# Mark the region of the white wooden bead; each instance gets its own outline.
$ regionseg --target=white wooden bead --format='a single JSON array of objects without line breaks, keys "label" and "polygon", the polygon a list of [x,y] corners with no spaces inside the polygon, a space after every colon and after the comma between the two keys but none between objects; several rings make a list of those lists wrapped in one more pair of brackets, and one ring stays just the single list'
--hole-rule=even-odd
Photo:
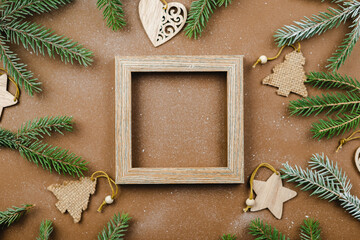
[{"label": "white wooden bead", "polygon": [[263,55],[259,57],[261,64],[266,64],[268,60],[266,56],[264,55]]},{"label": "white wooden bead", "polygon": [[110,195],[109,195],[105,197],[105,202],[108,204],[112,204],[114,200],[113,199]]},{"label": "white wooden bead", "polygon": [[253,199],[249,199],[249,197],[246,201],[246,205],[249,206],[254,206],[255,204],[255,200]]}]

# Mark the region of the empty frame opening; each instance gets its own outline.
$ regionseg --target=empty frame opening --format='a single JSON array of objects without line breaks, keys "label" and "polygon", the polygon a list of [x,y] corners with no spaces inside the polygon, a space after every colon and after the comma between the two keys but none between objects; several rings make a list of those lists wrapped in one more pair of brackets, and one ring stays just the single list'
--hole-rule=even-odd
[{"label": "empty frame opening", "polygon": [[132,167],[153,168],[198,167],[227,167],[227,103],[226,72],[160,72],[133,73],[132,72],[131,99],[132,112],[131,116],[132,140]]}]

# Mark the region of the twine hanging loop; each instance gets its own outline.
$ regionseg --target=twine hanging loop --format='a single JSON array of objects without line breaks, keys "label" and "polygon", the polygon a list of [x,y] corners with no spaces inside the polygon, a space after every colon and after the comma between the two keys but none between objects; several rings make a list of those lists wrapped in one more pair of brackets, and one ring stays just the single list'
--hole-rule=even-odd
[{"label": "twine hanging loop", "polygon": [[166,10],[168,8],[168,4],[167,1],[163,0],[160,1],[162,1],[164,5],[163,9]]},{"label": "twine hanging loop", "polygon": [[336,151],[337,152],[341,149],[343,145],[352,140],[359,139],[360,139],[360,136],[353,137],[358,133],[360,133],[360,130],[356,130],[358,131],[355,131],[352,133],[346,138],[344,138],[339,141],[339,145]]},{"label": "twine hanging loop", "polygon": [[105,178],[107,179],[112,192],[111,195],[107,196],[99,207],[97,211],[100,212],[102,211],[103,207],[107,204],[111,204],[116,197],[118,192],[118,187],[114,180],[107,175],[104,171],[97,171],[93,173],[91,177],[91,180],[94,181],[99,178]]},{"label": "twine hanging loop", "polygon": [[280,174],[274,167],[267,163],[262,163],[258,165],[258,166],[253,172],[250,178],[250,190],[249,197],[246,201],[247,207],[242,210],[245,212],[246,212],[253,206],[255,202],[254,200],[253,185],[253,181],[257,172],[261,167],[265,167],[269,169],[274,172],[274,173],[278,175]]},{"label": "twine hanging loop", "polygon": [[[277,59],[281,54],[283,50],[287,45],[283,45],[285,46],[282,46],[276,55],[276,56],[269,58],[268,58],[264,55],[260,56],[257,60],[253,65],[252,67],[255,68],[257,64],[261,63],[264,64],[268,62],[266,61],[271,61]],[[300,52],[301,48],[301,47],[300,43],[298,43],[298,47],[297,48],[293,45],[288,45],[291,46],[295,51]]]}]

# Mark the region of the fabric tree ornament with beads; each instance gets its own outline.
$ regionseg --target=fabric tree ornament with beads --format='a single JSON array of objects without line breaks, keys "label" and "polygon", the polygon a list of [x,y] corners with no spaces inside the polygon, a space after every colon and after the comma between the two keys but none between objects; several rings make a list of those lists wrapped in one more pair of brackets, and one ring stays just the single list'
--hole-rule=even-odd
[{"label": "fabric tree ornament with beads", "polygon": [[[292,92],[307,98],[308,93],[304,83],[307,78],[303,66],[305,63],[305,58],[300,50],[300,43],[298,49],[293,46],[294,50],[293,52],[289,53],[285,56],[285,61],[277,65],[273,68],[273,73],[263,79],[262,83],[265,85],[269,85],[271,86],[278,87],[277,94],[283,96],[287,97]],[[276,56],[272,58],[268,58],[262,54],[253,66],[254,67],[259,63],[264,64],[271,60],[277,59],[280,55],[284,47],[282,47],[279,52]]]},{"label": "fabric tree ornament with beads", "polygon": [[56,197],[59,201],[55,204],[62,214],[67,211],[74,219],[74,223],[78,223],[81,219],[82,211],[86,210],[88,206],[90,196],[95,193],[97,181],[98,178],[106,178],[109,184],[112,191],[111,195],[106,196],[104,200],[100,206],[97,211],[101,212],[103,207],[107,204],[112,204],[118,192],[118,188],[114,180],[109,177],[104,171],[98,171],[93,173],[91,177],[84,177],[77,181],[66,181],[61,184],[54,184],[48,187],[48,190],[52,192]]},{"label": "fabric tree ornament with beads", "polygon": [[141,0],[139,4],[139,13],[142,24],[150,40],[155,47],[157,47],[163,44],[175,36],[182,29],[185,24],[187,17],[187,12],[186,8],[183,4],[175,2],[168,3],[164,0]]},{"label": "fabric tree ornament with beads", "polygon": [[[246,213],[249,209],[252,211],[259,211],[268,208],[273,215],[278,219],[282,218],[283,207],[283,203],[295,197],[297,194],[296,192],[287,188],[283,187],[281,178],[280,173],[273,168],[270,164],[265,163],[261,163],[253,172],[250,178],[250,192],[249,197],[246,201],[247,206],[244,210]],[[266,167],[274,172],[272,176],[266,181],[253,180],[257,172],[261,167]],[[255,191],[256,195],[256,199],[254,199],[253,190]]]}]

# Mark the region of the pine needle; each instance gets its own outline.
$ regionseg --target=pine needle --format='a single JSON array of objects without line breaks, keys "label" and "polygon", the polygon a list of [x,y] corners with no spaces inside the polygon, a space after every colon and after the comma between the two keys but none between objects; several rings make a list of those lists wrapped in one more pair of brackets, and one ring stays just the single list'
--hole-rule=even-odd
[{"label": "pine needle", "polygon": [[352,19],[353,24],[349,27],[353,30],[347,34],[342,44],[328,61],[330,62],[328,68],[337,70],[345,61],[351,53],[353,48],[358,40],[360,35],[360,28],[359,24],[360,16],[360,2],[356,1],[331,1],[338,5],[337,9],[329,7],[327,12],[319,12],[316,16],[315,14],[310,17],[306,17],[299,21],[294,21],[294,24],[290,25],[286,25],[280,29],[277,30],[274,36],[279,47],[286,45],[290,45],[303,40],[311,38],[316,35],[319,35],[331,29],[336,28],[341,24],[346,22],[347,20]]},{"label": "pine needle", "polygon": [[23,207],[17,207],[13,206],[12,208],[8,208],[7,210],[2,212],[0,210],[0,225],[3,226],[9,227],[12,224],[17,221],[23,216],[32,208],[33,208],[33,205],[25,204],[24,203]]},{"label": "pine needle", "polygon": [[18,61],[20,60],[15,53],[14,54],[6,44],[6,39],[2,36],[0,36],[0,59],[3,63],[4,68],[7,69],[8,73],[13,77],[15,81],[20,87],[24,87],[25,91],[30,95],[33,95],[34,91],[36,93],[41,91],[40,86],[41,85],[38,81],[37,78],[33,78],[33,73],[25,68],[28,66]]},{"label": "pine needle", "polygon": [[41,222],[39,236],[38,238],[37,236],[37,240],[48,240],[50,236],[53,231],[52,221],[48,220]]},{"label": "pine needle", "polygon": [[33,73],[27,70],[27,65],[22,63],[16,54],[9,49],[8,43],[14,43],[19,45],[23,45],[25,49],[33,51],[37,54],[48,55],[53,58],[58,55],[63,63],[72,63],[76,60],[80,65],[87,66],[92,63],[93,53],[79,44],[66,37],[54,33],[53,31],[35,23],[31,23],[23,19],[34,14],[42,14],[58,8],[71,2],[71,0],[8,0],[0,2],[0,21],[1,19],[0,30],[1,34],[0,39],[0,59],[3,63],[4,67],[14,79],[19,86],[24,88],[26,92],[30,95],[41,91],[39,82],[33,77]]},{"label": "pine needle", "polygon": [[301,230],[300,237],[301,240],[321,240],[321,230],[319,226],[320,225],[318,221],[316,221],[313,219],[308,219],[304,220],[304,225],[301,226]]},{"label": "pine needle", "polygon": [[237,239],[235,235],[227,234],[225,236],[225,234],[218,240],[236,240]]},{"label": "pine needle", "polygon": [[274,227],[273,229],[272,226],[265,223],[261,220],[257,218],[253,222],[252,220],[249,229],[249,233],[253,236],[258,237],[255,239],[259,240],[261,239],[270,240],[290,240],[290,239],[280,232]]},{"label": "pine needle", "polygon": [[184,30],[187,37],[197,39],[201,37],[201,33],[204,31],[209,20],[215,9],[224,5],[226,8],[231,2],[231,0],[196,0],[198,1],[193,1],[190,8],[189,15],[186,22],[187,24]]},{"label": "pine needle", "polygon": [[44,143],[40,140],[46,135],[50,137],[52,132],[57,132],[62,134],[63,130],[68,131],[72,131],[72,117],[62,116],[58,117],[46,117],[27,122],[23,124],[16,134],[0,127],[0,146],[18,150],[21,156],[29,161],[42,166],[42,168],[52,172],[53,170],[58,173],[68,174],[72,176],[83,176],[83,171],[87,171],[87,162],[80,157],[64,149]]},{"label": "pine needle", "polygon": [[103,12],[104,20],[106,20],[106,25],[114,31],[116,31],[123,28],[126,24],[126,22],[124,18],[124,11],[122,7],[122,4],[120,0],[97,0],[97,6],[100,10],[104,8]]},{"label": "pine needle", "polygon": [[[274,226],[274,228],[269,224],[265,223],[261,220],[258,218],[251,222],[249,229],[250,231],[249,233],[252,235],[257,237],[256,240],[291,240],[288,238],[283,234],[279,232],[278,231]],[[305,220],[304,221],[304,225],[301,225],[300,239],[303,240],[321,240],[321,230],[319,226],[319,222],[312,219],[307,219]]]},{"label": "pine needle", "polygon": [[335,88],[352,91],[359,91],[360,93],[360,84],[357,80],[347,76],[348,75],[343,75],[343,76],[335,72],[328,73],[322,72],[310,72],[310,73],[307,77],[307,81],[304,83],[308,83],[320,89],[322,88],[326,89]]},{"label": "pine needle", "polygon": [[287,179],[287,181],[297,183],[298,187],[302,186],[301,190],[306,191],[312,191],[311,195],[316,195],[320,198],[325,200],[332,201],[337,200],[344,209],[356,219],[360,221],[360,200],[355,196],[351,195],[350,191],[352,186],[346,174],[335,164],[323,155],[315,154],[310,161],[310,168],[303,169],[297,166],[292,167],[287,163],[283,164],[284,168],[282,170],[283,173],[282,178]]},{"label": "pine needle", "polygon": [[33,16],[33,14],[40,14],[49,12],[54,9],[58,9],[60,6],[65,5],[71,2],[71,0],[9,0],[5,1],[2,1],[1,6],[2,14],[1,21],[11,21],[20,18],[24,18],[27,16]]},{"label": "pine needle", "polygon": [[309,97],[302,99],[291,101],[289,105],[290,114],[304,116],[317,115],[324,112],[326,115],[335,114],[335,117],[328,116],[326,120],[320,119],[319,122],[313,123],[311,130],[314,134],[314,138],[318,138],[320,139],[325,137],[330,138],[344,133],[358,127],[360,123],[360,84],[357,80],[345,75],[341,75],[337,73],[311,72],[307,77],[307,82],[315,87],[328,89],[331,88],[337,88],[343,90],[349,90],[345,93],[333,93],[323,94],[319,96]]},{"label": "pine needle", "polygon": [[360,97],[357,93],[348,92],[344,94],[342,93],[334,93],[322,94],[321,96],[309,97],[303,98],[296,101],[291,101],[289,107],[291,114],[295,115],[308,116],[314,114],[315,116],[322,112],[326,111],[326,115],[330,114],[337,111],[337,115],[347,111],[351,113],[355,113],[360,112]]},{"label": "pine needle", "polygon": [[127,214],[115,214],[113,218],[107,223],[107,227],[106,225],[103,230],[98,236],[98,240],[123,240],[128,227],[129,221],[132,218],[128,217],[128,214]]}]

